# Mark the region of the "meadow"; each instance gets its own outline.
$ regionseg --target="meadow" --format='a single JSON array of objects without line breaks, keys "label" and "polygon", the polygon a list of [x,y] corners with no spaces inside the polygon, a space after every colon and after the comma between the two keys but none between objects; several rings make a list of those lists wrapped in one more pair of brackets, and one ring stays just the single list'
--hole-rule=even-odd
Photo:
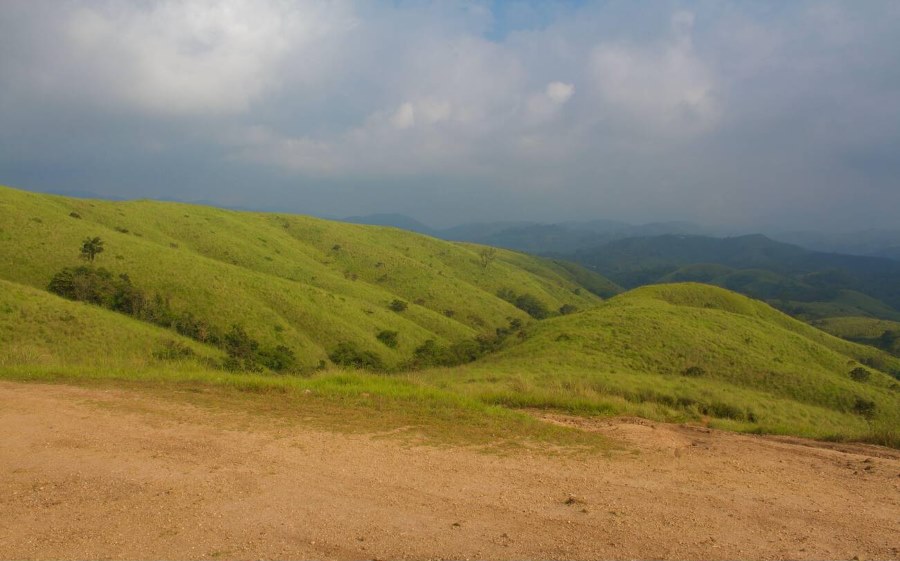
[{"label": "meadow", "polygon": [[[720,288],[693,282],[650,286],[619,294],[615,284],[578,266],[470,244],[447,242],[391,228],[342,224],[308,217],[231,211],[183,204],[143,201],[118,203],[39,195],[0,187],[0,376],[9,380],[121,385],[197,398],[211,393],[224,400],[241,396],[285,410],[318,411],[334,425],[385,429],[408,426],[439,441],[497,442],[526,441],[597,445],[588,435],[535,421],[533,409],[588,416],[629,415],[670,422],[688,422],[737,431],[796,435],[833,440],[859,440],[900,447],[900,360],[878,349],[843,340],[787,316],[768,305]],[[205,338],[171,323],[67,299],[46,291],[55,273],[80,264],[126,275],[143,296],[179,319],[185,314],[222,337]],[[298,362],[280,373],[264,367],[250,373],[233,367],[227,329],[237,325],[261,345],[289,348]],[[332,360],[342,344],[379,357],[378,371],[349,367]],[[79,246],[89,237],[102,237],[105,249],[88,265],[79,259]]]}]

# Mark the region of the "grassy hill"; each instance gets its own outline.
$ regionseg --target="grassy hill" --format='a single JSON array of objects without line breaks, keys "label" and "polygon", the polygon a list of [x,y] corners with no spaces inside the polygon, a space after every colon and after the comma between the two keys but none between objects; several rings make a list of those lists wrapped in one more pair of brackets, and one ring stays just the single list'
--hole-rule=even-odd
[{"label": "grassy hill", "polygon": [[92,368],[145,368],[176,362],[183,367],[189,362],[197,368],[222,359],[225,353],[172,332],[96,306],[67,300],[38,289],[0,280],[0,367],[27,366],[55,368],[83,367]]},{"label": "grassy hill", "polygon": [[[401,362],[428,338],[447,343],[462,340],[506,326],[511,318],[527,321],[529,315],[496,295],[502,288],[532,295],[552,311],[566,305],[584,309],[600,301],[579,283],[592,279],[600,285],[608,282],[581,268],[576,279],[572,267],[500,249],[486,266],[480,259],[481,246],[451,243],[391,228],[353,225],[300,216],[230,211],[208,207],[152,201],[114,202],[66,198],[0,187],[0,278],[44,289],[58,270],[79,264],[78,253],[82,239],[99,235],[106,244],[96,263],[116,274],[127,273],[135,285],[164,299],[175,314],[188,312],[222,332],[236,322],[265,344],[283,344],[293,349],[305,366],[317,365],[337,344],[349,340],[378,355],[389,365]],[[398,331],[398,345],[392,349],[377,339],[378,332]],[[394,299],[409,304],[401,313],[389,308]]]},{"label": "grassy hill", "polygon": [[[715,426],[826,437],[841,434],[865,435],[873,421],[895,433],[900,424],[900,384],[886,372],[900,373],[900,361],[877,350],[838,339],[783,314],[762,303],[719,288],[696,284],[647,286],[612,298],[594,309],[542,322],[528,329],[523,342],[457,371],[434,372],[432,381],[490,402],[513,406],[562,408],[573,412],[631,414],[666,419],[711,418]],[[850,371],[863,367],[869,378],[863,382],[852,379]],[[873,415],[866,410],[871,402]]]},{"label": "grassy hill", "polygon": [[[900,360],[876,349],[842,340],[791,318],[765,304],[714,286],[686,283],[644,287],[603,300],[593,293],[613,295],[619,287],[579,266],[476,245],[447,242],[391,228],[346,224],[299,216],[243,212],[172,203],[79,200],[0,188],[0,373],[13,378],[42,379],[64,377],[201,383],[306,396],[311,392],[351,406],[391,412],[408,424],[440,417],[446,429],[456,422],[478,427],[481,435],[495,434],[496,422],[535,427],[509,409],[550,408],[585,414],[628,414],[663,420],[700,421],[731,429],[865,440],[900,445]],[[77,257],[84,238],[101,236],[105,250],[87,270],[110,269],[112,280],[125,273],[144,299],[176,318],[189,317],[222,334],[238,323],[266,349],[280,344],[294,350],[303,376],[276,376],[224,371],[229,334],[207,345],[128,315],[61,298],[45,290],[57,271],[84,263]],[[387,367],[417,367],[389,374],[344,371],[324,364],[337,346],[348,342],[380,357]],[[473,343],[477,335],[493,338],[489,353],[461,367],[431,368],[455,344]],[[735,274],[728,266],[703,266],[689,273],[699,277]],[[544,320],[533,319],[535,303],[554,313]],[[398,334],[395,347],[378,336],[386,331]]]},{"label": "grassy hill", "polygon": [[900,356],[900,322],[885,320],[881,320],[869,317],[834,317],[813,322],[815,327],[838,337],[852,341],[877,347],[896,356]]}]

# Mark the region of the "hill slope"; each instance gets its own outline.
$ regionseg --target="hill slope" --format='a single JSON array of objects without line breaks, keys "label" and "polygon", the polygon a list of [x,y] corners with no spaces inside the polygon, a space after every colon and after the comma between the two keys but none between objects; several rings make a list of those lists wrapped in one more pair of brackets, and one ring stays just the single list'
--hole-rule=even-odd
[{"label": "hill slope", "polygon": [[0,366],[69,367],[103,367],[128,368],[163,365],[175,360],[184,368],[186,362],[195,362],[198,366],[222,358],[222,352],[166,330],[96,306],[70,301],[38,289],[0,280]]},{"label": "hill slope", "polygon": [[[900,384],[886,372],[900,373],[900,360],[877,350],[838,339],[791,318],[759,302],[719,288],[696,284],[676,284],[640,288],[610,299],[595,309],[543,322],[529,328],[523,341],[464,369],[461,373],[437,372],[431,375],[444,384],[458,379],[463,390],[492,403],[568,409],[577,412],[619,412],[653,417],[694,418],[702,414],[725,426],[770,432],[798,432],[821,437],[845,432],[866,433],[871,418],[894,432],[900,425]],[[849,372],[862,367],[869,374],[866,381],[853,380]]]},{"label": "hill slope", "polygon": [[[106,244],[96,263],[116,274],[127,273],[136,286],[164,298],[175,314],[190,313],[222,332],[237,322],[262,343],[289,345],[305,365],[317,365],[339,342],[350,341],[382,356],[389,365],[399,363],[426,340],[459,341],[506,325],[511,317],[526,321],[527,314],[496,295],[502,288],[532,295],[553,311],[564,305],[585,308],[600,301],[578,283],[570,268],[548,261],[498,249],[488,263],[481,260],[481,246],[451,243],[391,228],[353,225],[299,216],[231,211],[183,204],[147,201],[115,202],[73,199],[0,188],[0,278],[43,289],[61,268],[77,265],[82,239],[99,235]],[[397,348],[388,348],[375,337],[384,330],[399,332]],[[406,311],[396,312],[388,308],[395,299],[408,303]],[[597,279],[595,275],[581,269],[579,277]]]}]

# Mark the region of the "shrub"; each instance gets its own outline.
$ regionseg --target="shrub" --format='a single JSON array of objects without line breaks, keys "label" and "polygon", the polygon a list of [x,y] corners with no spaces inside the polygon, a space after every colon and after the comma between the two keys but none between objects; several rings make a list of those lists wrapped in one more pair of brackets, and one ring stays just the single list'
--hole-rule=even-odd
[{"label": "shrub", "polygon": [[271,370],[277,372],[284,372],[294,370],[297,365],[295,354],[291,349],[283,345],[279,345],[273,348],[263,348],[257,354],[257,359],[262,365]]},{"label": "shrub", "polygon": [[446,349],[437,344],[434,339],[428,339],[421,345],[414,350],[413,361],[413,365],[417,367],[423,367],[443,365],[446,361]]},{"label": "shrub", "polygon": [[228,359],[225,365],[229,370],[260,371],[261,368],[256,359],[259,346],[258,342],[250,337],[240,325],[233,324],[229,332],[224,335],[224,349],[228,355]]},{"label": "shrub", "polygon": [[743,410],[733,405],[726,403],[716,401],[703,408],[703,413],[719,418],[724,418],[738,420],[746,418]]},{"label": "shrub", "polygon": [[871,373],[866,369],[861,367],[857,367],[850,371],[849,375],[852,380],[859,382],[864,382],[870,379]]},{"label": "shrub", "polygon": [[508,288],[502,288],[497,291],[497,296],[507,301],[536,319],[544,319],[550,315],[548,308],[536,297],[527,293],[518,295],[512,290]]},{"label": "shrub", "polygon": [[96,268],[85,266],[70,268],[65,268],[56,274],[51,280],[47,290],[70,300],[86,302],[131,315],[136,315],[143,307],[145,300],[144,294],[140,290],[133,286],[127,274],[123,274],[116,277],[109,271],[103,268]]},{"label": "shrub", "polygon": [[574,313],[578,311],[577,307],[571,304],[565,304],[560,307],[558,311],[560,315],[568,315]]},{"label": "shrub", "polygon": [[379,370],[384,368],[381,358],[376,354],[370,351],[361,350],[354,342],[342,342],[333,350],[329,357],[334,363],[339,365],[367,369]]},{"label": "shrub", "polygon": [[395,312],[401,312],[405,311],[408,307],[407,302],[398,299],[394,299],[389,305],[389,309]]},{"label": "shrub", "polygon": [[875,415],[876,408],[876,404],[872,401],[857,397],[853,406],[853,412],[868,419],[872,419]]},{"label": "shrub", "polygon": [[398,337],[399,333],[397,331],[383,330],[376,335],[376,338],[389,348],[396,348],[398,344]]},{"label": "shrub", "polygon": [[426,340],[423,344],[416,348],[412,359],[408,366],[419,368],[438,366],[455,366],[475,361],[481,356],[494,348],[484,337],[473,340],[463,340],[452,344],[448,347],[440,345],[433,339]]},{"label": "shrub", "polygon": [[693,365],[683,370],[681,373],[683,376],[692,377],[697,377],[704,376],[706,373],[704,369],[699,366]]},{"label": "shrub", "polygon": [[504,300],[505,300],[511,303],[516,299],[516,293],[512,290],[508,288],[502,288],[497,291],[497,296]]}]

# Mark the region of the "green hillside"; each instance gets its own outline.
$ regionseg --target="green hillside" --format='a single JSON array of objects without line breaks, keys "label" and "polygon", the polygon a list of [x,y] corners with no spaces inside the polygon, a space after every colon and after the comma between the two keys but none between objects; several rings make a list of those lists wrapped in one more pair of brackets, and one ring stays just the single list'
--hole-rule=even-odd
[{"label": "green hillside", "polygon": [[[459,386],[462,391],[487,401],[514,406],[563,408],[574,412],[632,414],[667,419],[711,418],[719,426],[769,432],[798,433],[821,437],[849,433],[864,435],[873,421],[893,432],[900,426],[900,384],[886,372],[900,373],[900,360],[872,348],[843,341],[793,319],[764,304],[722,289],[696,284],[647,286],[618,296],[589,311],[546,321],[529,328],[523,341],[462,370],[432,373],[434,383]],[[869,375],[865,381],[854,380],[849,372],[862,367]]]},{"label": "green hillside", "polygon": [[[372,407],[418,423],[439,416],[448,428],[458,419],[493,435],[496,423],[528,423],[509,409],[550,408],[581,414],[628,414],[663,420],[705,422],[728,429],[873,441],[900,447],[900,360],[880,350],[834,337],[750,298],[715,286],[687,283],[646,286],[603,300],[594,294],[614,295],[620,287],[578,266],[470,244],[447,242],[393,228],[353,225],[299,216],[242,212],[163,202],[108,202],[39,195],[0,187],[0,373],[15,379],[96,379],[128,382],[209,384],[306,396],[310,393],[354,407]],[[388,373],[341,370],[346,343],[362,358],[376,356]],[[722,266],[695,266],[684,274],[695,277],[748,275]],[[91,264],[78,257],[85,238],[101,237],[104,249]],[[54,292],[73,291],[108,308],[67,300],[49,292],[52,278]],[[295,356],[281,369],[285,350]]]},{"label": "green hillside", "polygon": [[[115,202],[66,198],[0,188],[0,278],[44,289],[59,270],[79,264],[79,249],[83,238],[99,236],[106,245],[95,264],[116,274],[127,273],[136,287],[164,299],[174,315],[189,313],[221,332],[238,323],[263,344],[290,346],[304,366],[318,365],[340,342],[351,341],[381,357],[389,366],[406,360],[426,339],[453,343],[506,326],[512,317],[526,322],[529,315],[496,295],[502,288],[532,295],[552,311],[566,305],[581,309],[597,304],[599,299],[580,285],[568,268],[550,261],[498,249],[486,263],[481,257],[482,246],[452,243],[392,228],[347,224],[300,216],[230,211],[208,207],[153,201]],[[398,331],[397,346],[391,349],[376,338],[381,331]],[[391,311],[390,306],[395,299],[409,304],[403,312]],[[579,279],[589,276],[599,286],[607,281],[581,269]]]},{"label": "green hillside", "polygon": [[198,367],[221,360],[222,352],[166,330],[96,306],[66,300],[38,289],[0,280],[0,367],[21,366],[50,367],[136,368],[151,367],[163,364],[194,362]]},{"label": "green hillside", "polygon": [[869,317],[835,317],[812,322],[815,327],[841,338],[877,347],[896,356],[900,356],[900,322],[885,320],[881,320]]}]

